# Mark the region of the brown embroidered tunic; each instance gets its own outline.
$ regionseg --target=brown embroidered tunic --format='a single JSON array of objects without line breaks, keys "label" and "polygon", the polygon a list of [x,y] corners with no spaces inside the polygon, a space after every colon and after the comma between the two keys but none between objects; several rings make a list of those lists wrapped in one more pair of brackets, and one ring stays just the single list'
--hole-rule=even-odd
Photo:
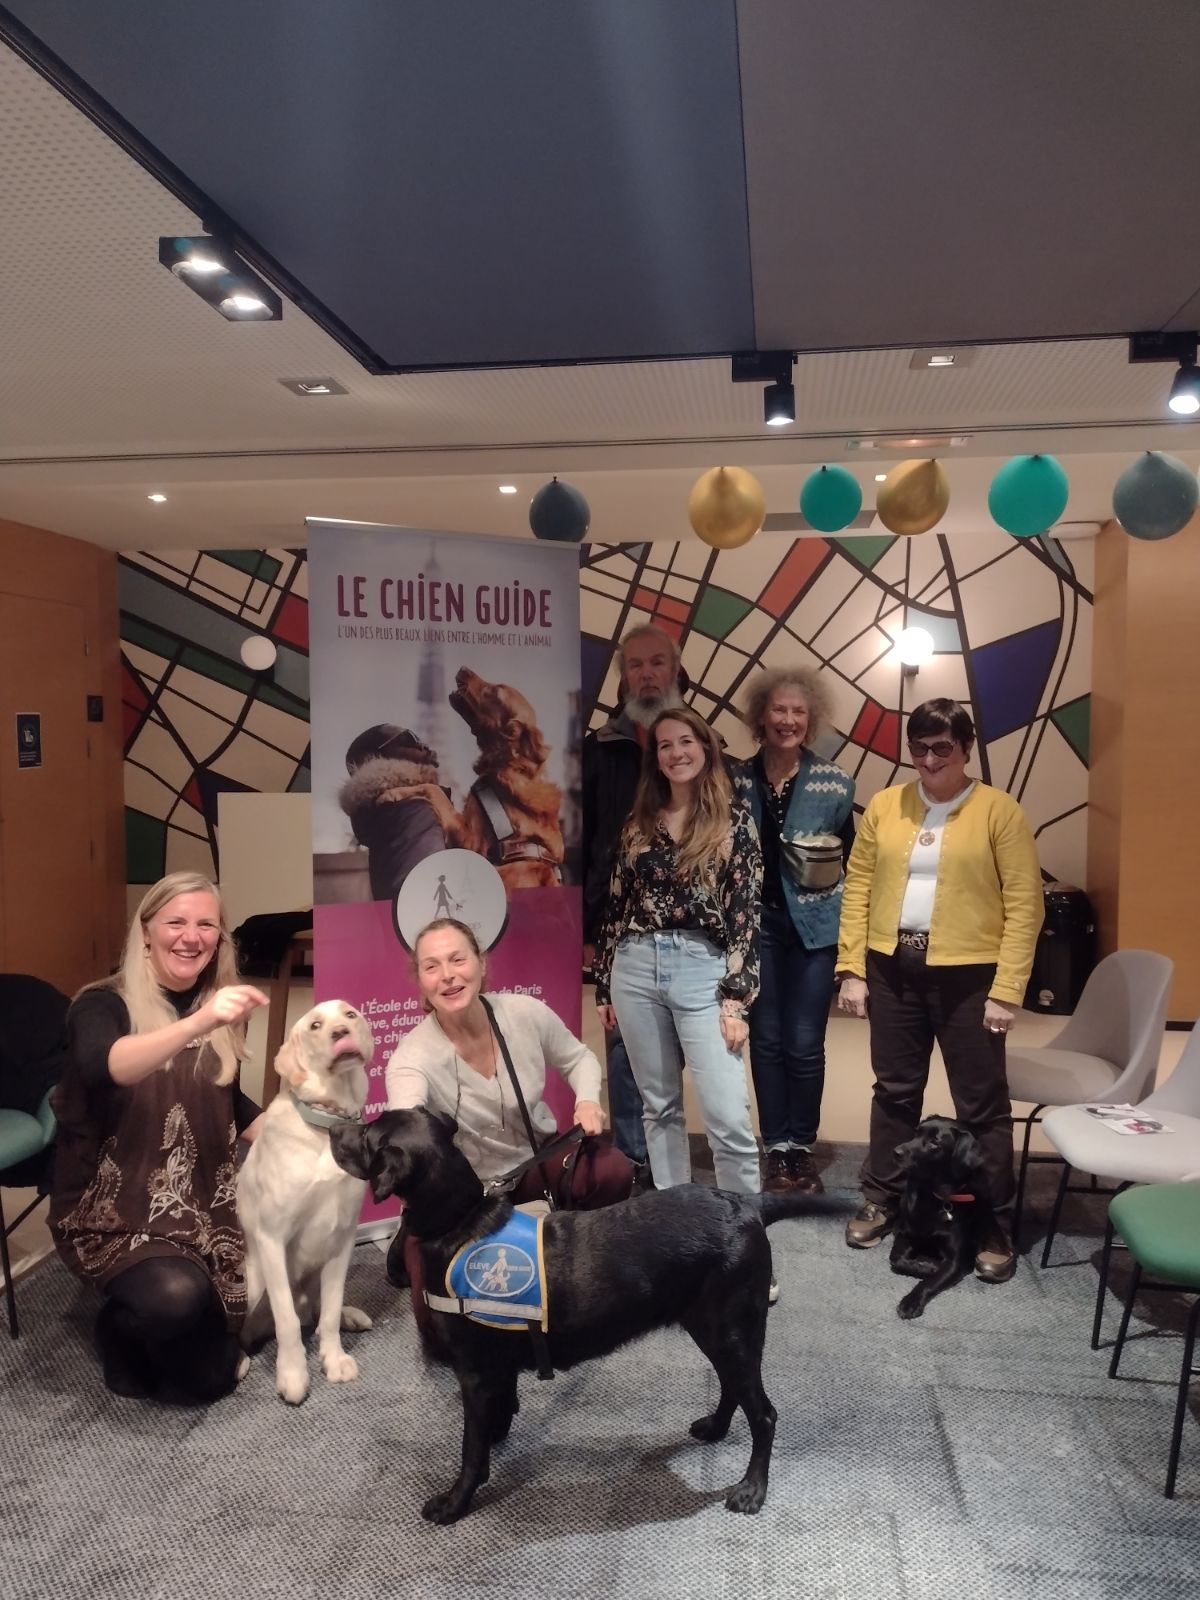
[{"label": "brown embroidered tunic", "polygon": [[[131,1031],[128,1010],[116,989],[89,989],[75,1001],[68,1016],[69,1066],[52,1100],[59,1127],[49,1227],[60,1255],[74,1274],[102,1289],[115,1276],[142,1259],[180,1254],[192,1260],[208,1274],[232,1322],[245,1314],[244,1243],[235,1212],[236,1133],[257,1111],[235,1086],[214,1085],[215,1056],[197,1042],[177,1054],[170,1064],[129,1087],[114,1083],[106,1062],[113,1042]],[[184,1015],[195,994],[165,996]]]}]

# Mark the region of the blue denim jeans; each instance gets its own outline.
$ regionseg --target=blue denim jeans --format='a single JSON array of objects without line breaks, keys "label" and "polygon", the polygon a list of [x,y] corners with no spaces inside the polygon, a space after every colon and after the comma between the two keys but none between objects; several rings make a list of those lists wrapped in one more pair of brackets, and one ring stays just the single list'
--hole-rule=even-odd
[{"label": "blue denim jeans", "polygon": [[760,928],[761,991],[749,1015],[751,1067],[764,1148],[811,1147],[817,1137],[825,1071],[825,1037],[836,966],[836,945],[809,950],[803,945],[785,907],[762,906]]},{"label": "blue denim jeans", "polygon": [[682,1057],[688,1068],[701,1106],[719,1188],[734,1192],[758,1193],[760,1185],[757,1145],[752,1130],[744,1067],[740,1055],[731,1053],[720,1034],[720,983],[726,968],[725,954],[702,935],[685,932],[662,932],[624,938],[615,953],[611,981],[612,1000],[642,1100],[648,1156],[656,1188],[667,1188],[691,1181],[691,1164],[683,1100]]},{"label": "blue denim jeans", "polygon": [[647,1161],[647,1151],[642,1100],[630,1065],[629,1058],[619,1025],[605,1034],[605,1051],[609,1109],[615,1145],[631,1160],[639,1166]]}]

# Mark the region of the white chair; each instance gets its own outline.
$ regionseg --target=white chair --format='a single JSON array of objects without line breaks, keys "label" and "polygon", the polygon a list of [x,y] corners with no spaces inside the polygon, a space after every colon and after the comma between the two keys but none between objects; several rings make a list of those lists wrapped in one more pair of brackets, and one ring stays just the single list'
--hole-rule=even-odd
[{"label": "white chair", "polygon": [[1029,1145],[1033,1126],[1047,1107],[1069,1106],[1089,1101],[1136,1102],[1154,1082],[1160,1052],[1173,964],[1167,957],[1147,950],[1122,950],[1105,957],[1090,974],[1075,1011],[1049,1046],[1032,1048],[1009,1045],[1005,1056],[1010,1099],[1034,1105],[1031,1113],[1013,1119],[1025,1123],[1013,1220],[1014,1240],[1019,1238],[1028,1164],[1057,1159],[1051,1156],[1030,1156]]},{"label": "white chair", "polygon": [[[1162,1121],[1171,1132],[1139,1135],[1119,1135],[1080,1105],[1052,1109],[1042,1123],[1047,1137],[1062,1156],[1065,1166],[1052,1216],[1043,1264],[1056,1231],[1071,1169],[1106,1180],[1120,1190],[1133,1184],[1164,1184],[1200,1179],[1200,1027],[1193,1028],[1176,1068],[1164,1084],[1136,1105],[1136,1112]],[[1092,1348],[1097,1349],[1113,1241],[1113,1223],[1109,1220],[1105,1234],[1092,1335]]]}]

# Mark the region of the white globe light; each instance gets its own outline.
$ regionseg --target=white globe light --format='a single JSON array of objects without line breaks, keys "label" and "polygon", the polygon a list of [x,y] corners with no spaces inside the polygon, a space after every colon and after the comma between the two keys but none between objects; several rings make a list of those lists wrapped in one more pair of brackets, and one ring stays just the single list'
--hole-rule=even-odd
[{"label": "white globe light", "polygon": [[935,642],[932,636],[926,629],[914,626],[906,628],[899,633],[895,641],[895,651],[901,663],[907,666],[918,666],[928,660],[934,652]]},{"label": "white globe light", "polygon": [[272,640],[262,635],[254,635],[245,639],[240,648],[240,656],[245,666],[253,671],[259,672],[269,670],[275,663],[277,656],[277,648]]}]

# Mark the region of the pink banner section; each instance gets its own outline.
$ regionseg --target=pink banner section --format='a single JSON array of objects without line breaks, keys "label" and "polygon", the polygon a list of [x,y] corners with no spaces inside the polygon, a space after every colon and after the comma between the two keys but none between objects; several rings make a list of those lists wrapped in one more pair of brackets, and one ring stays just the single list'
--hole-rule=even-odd
[{"label": "pink banner section", "polygon": [[[385,1065],[403,1034],[423,1020],[425,1015],[409,952],[399,941],[388,901],[317,905],[314,909],[314,999],[344,999],[361,1011],[370,1025],[376,1043],[365,1112],[369,1120],[386,1107]],[[487,990],[530,993],[550,1006],[576,1034],[580,1032],[582,999],[580,965],[582,910],[579,888],[516,889],[510,896],[507,925],[498,943],[488,955]],[[563,1129],[571,1124],[574,1099],[558,1072],[547,1071],[546,1099]],[[377,1205],[368,1193],[361,1220],[367,1223],[398,1214],[396,1201]]]}]

